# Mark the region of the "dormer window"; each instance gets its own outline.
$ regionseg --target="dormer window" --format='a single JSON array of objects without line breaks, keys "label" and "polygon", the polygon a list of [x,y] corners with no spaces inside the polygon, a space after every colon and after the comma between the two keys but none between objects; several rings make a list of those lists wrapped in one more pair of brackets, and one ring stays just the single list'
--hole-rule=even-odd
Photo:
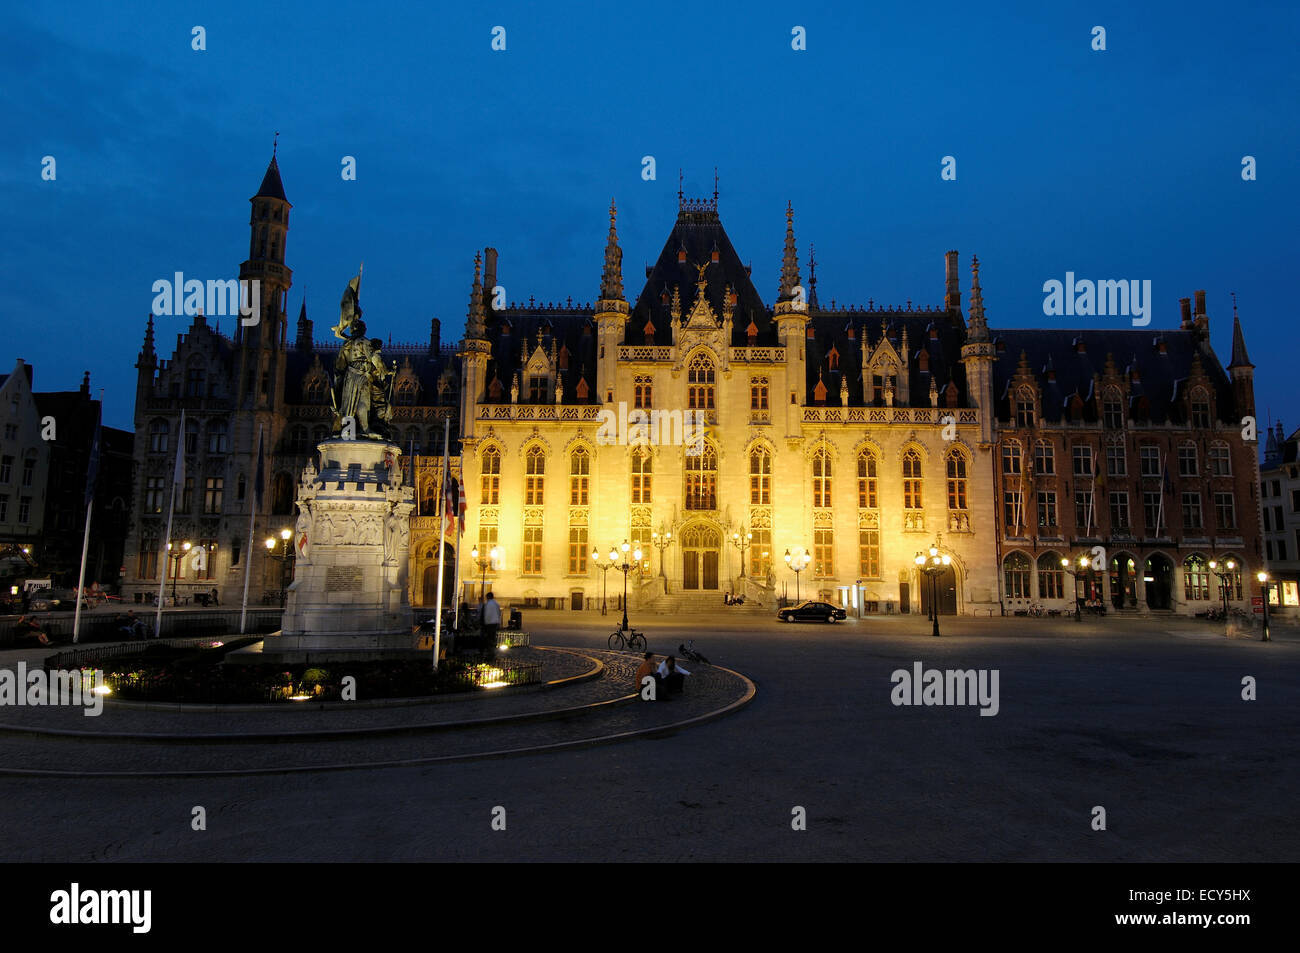
[{"label": "dormer window", "polygon": [[540,375],[530,375],[528,379],[528,401],[531,403],[544,403],[548,401],[549,390],[547,377]]}]

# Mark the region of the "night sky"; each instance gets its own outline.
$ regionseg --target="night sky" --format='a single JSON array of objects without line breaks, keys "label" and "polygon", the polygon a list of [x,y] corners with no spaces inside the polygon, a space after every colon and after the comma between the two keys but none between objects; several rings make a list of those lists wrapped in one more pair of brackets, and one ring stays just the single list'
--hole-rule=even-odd
[{"label": "night sky", "polygon": [[[286,264],[294,270],[291,321],[305,295],[318,340],[327,337],[345,283],[365,261],[362,302],[371,331],[394,341],[426,341],[430,317],[442,319],[444,342],[462,333],[476,248],[496,245],[508,300],[592,301],[597,293],[611,197],[617,199],[628,297],[634,300],[675,219],[679,166],[688,196],[710,196],[718,167],[722,222],[769,306],[777,293],[786,201],[792,201],[804,281],[810,242],[815,243],[820,302],[935,305],[943,300],[943,252],[961,250],[965,304],[970,254],[976,252],[991,326],[1131,326],[1128,317],[1046,318],[1043,281],[1066,277],[1152,280],[1155,328],[1178,326],[1178,299],[1206,288],[1214,347],[1227,364],[1235,290],[1255,372],[1258,412],[1300,426],[1292,407],[1297,188],[1300,16],[1295,4],[1098,3],[889,5],[784,3],[407,5],[399,14],[378,3],[222,3],[8,4],[0,20],[0,100],[7,123],[1,143],[4,372],[20,357],[34,364],[37,390],[76,389],[84,369],[107,394],[106,423],[130,429],[137,358],[155,280],[180,272],[200,279],[234,277],[248,250],[249,203],[270,159],[274,132],[291,215]],[[165,359],[190,319],[160,318],[157,347]],[[1258,180],[1242,181],[1242,156],[1255,156]],[[941,158],[956,157],[956,181],[941,180]],[[341,179],[342,157],[356,157],[356,181]],[[642,156],[656,158],[657,180],[642,180]],[[192,50],[193,26],[206,28],[206,52]],[[793,27],[805,27],[807,50],[791,50]],[[492,51],[493,27],[506,28],[506,51]],[[1091,49],[1095,25],[1106,27],[1106,51]],[[42,181],[44,156],[55,157],[57,179]]]}]

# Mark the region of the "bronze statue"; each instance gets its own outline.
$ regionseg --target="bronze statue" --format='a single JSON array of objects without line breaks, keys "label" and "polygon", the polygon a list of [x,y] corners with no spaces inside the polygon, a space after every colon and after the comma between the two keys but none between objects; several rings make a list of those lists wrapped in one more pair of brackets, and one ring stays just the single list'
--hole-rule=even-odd
[{"label": "bronze statue", "polygon": [[388,439],[392,410],[389,392],[395,369],[387,368],[381,356],[381,339],[366,339],[366,328],[359,303],[360,273],[349,282],[342,297],[339,324],[331,328],[336,336],[345,340],[335,363],[335,382],[331,390],[334,408],[333,434],[347,430],[356,438]]}]

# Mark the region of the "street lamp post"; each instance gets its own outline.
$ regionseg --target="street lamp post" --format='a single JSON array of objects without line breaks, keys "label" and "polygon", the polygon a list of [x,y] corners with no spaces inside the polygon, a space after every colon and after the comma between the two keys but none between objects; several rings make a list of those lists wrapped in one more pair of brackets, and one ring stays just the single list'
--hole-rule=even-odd
[{"label": "street lamp post", "polygon": [[931,589],[931,618],[933,623],[932,636],[940,637],[938,616],[937,593],[937,578],[952,564],[951,556],[946,553],[941,553],[937,545],[931,545],[928,555],[917,552],[914,561],[920,571],[929,576]]},{"label": "street lamp post", "polygon": [[1262,641],[1266,642],[1271,641],[1269,625],[1269,603],[1268,599],[1270,587],[1269,582],[1269,576],[1267,572],[1261,570],[1257,574],[1257,578],[1261,585],[1262,593],[1262,606],[1263,610],[1262,621],[1263,634],[1262,635]]},{"label": "street lamp post", "polygon": [[602,593],[601,614],[606,615],[606,603],[607,587],[606,583],[607,573],[611,568],[614,568],[613,564],[616,559],[616,553],[611,552],[611,561],[608,563],[600,563],[600,554],[598,550],[593,548],[591,555],[593,561],[597,568],[602,571]]},{"label": "street lamp post", "polygon": [[[631,547],[626,538],[621,547],[622,553],[622,562],[614,566],[624,574],[623,613],[621,625],[622,632],[628,632],[629,624],[627,609],[628,575],[630,571],[640,565],[642,557],[642,552],[639,547],[632,551],[630,562],[628,556]],[[610,554],[611,565],[620,558],[618,549],[612,548]]]},{"label": "street lamp post", "polygon": [[480,605],[485,601],[486,591],[485,583],[487,570],[493,566],[500,556],[500,549],[494,546],[484,557],[480,559],[480,552],[476,546],[471,549],[471,557],[481,572],[480,597]]},{"label": "street lamp post", "polygon": [[664,567],[664,553],[667,547],[671,545],[672,535],[672,531],[665,531],[662,522],[659,531],[652,532],[652,543],[659,552],[660,571],[659,576],[666,578]]},{"label": "street lamp post", "polygon": [[739,550],[741,563],[740,570],[740,578],[745,578],[745,556],[748,549],[752,543],[752,532],[747,532],[743,524],[738,532],[733,532],[732,537],[732,544]]},{"label": "street lamp post", "polygon": [[794,573],[796,577],[796,606],[800,601],[799,573],[805,569],[811,560],[811,556],[805,551],[793,556],[788,548],[784,555],[784,559],[787,565]]},{"label": "street lamp post", "polygon": [[[1073,569],[1071,561],[1063,556],[1060,561],[1063,571],[1070,575],[1073,583],[1075,607],[1074,616],[1076,623],[1081,622],[1081,602],[1078,592],[1078,582],[1079,572]],[[1079,570],[1087,568],[1091,574],[1091,563],[1086,555],[1080,555],[1079,560]]]},{"label": "street lamp post", "polygon": [[285,607],[287,592],[287,582],[286,578],[290,551],[289,542],[292,537],[292,530],[285,528],[280,531],[278,543],[274,537],[268,537],[264,542],[270,556],[280,561],[281,565],[280,578],[280,604],[281,608]]},{"label": "street lamp post", "polygon": [[177,584],[180,562],[193,546],[189,541],[183,541],[178,548],[171,542],[167,542],[167,555],[172,561],[173,589],[172,594],[174,608],[177,604]]},{"label": "street lamp post", "polygon": [[1221,564],[1216,560],[1211,560],[1208,565],[1211,570],[1219,577],[1223,608],[1223,614],[1226,633],[1228,626],[1228,597],[1230,584],[1233,572],[1237,568],[1234,560],[1230,559]]}]

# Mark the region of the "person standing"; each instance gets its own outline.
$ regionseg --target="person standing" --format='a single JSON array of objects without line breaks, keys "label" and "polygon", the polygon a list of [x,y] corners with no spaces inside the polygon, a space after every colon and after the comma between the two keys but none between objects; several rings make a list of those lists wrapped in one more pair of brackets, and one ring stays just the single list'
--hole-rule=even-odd
[{"label": "person standing", "polygon": [[497,634],[502,618],[500,605],[496,602],[493,592],[488,592],[483,608],[482,624],[484,643],[484,655],[494,655],[497,642]]}]

